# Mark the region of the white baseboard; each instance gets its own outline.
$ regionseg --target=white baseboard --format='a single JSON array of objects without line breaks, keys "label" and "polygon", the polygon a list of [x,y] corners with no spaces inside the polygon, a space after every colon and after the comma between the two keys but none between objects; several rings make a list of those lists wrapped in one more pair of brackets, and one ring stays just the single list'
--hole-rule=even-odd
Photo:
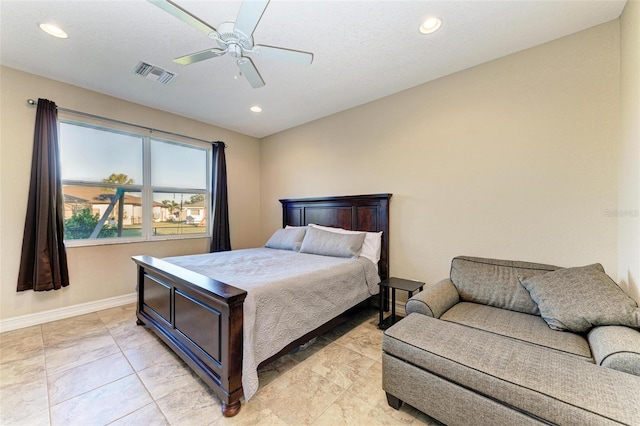
[{"label": "white baseboard", "polygon": [[[54,321],[94,312],[137,302],[137,293],[130,293],[130,294],[72,306],[31,314],[0,320],[0,333],[28,327]],[[400,302],[396,301],[396,313],[400,315],[406,315],[404,308],[406,302]]]},{"label": "white baseboard", "polygon": [[57,309],[0,320],[0,333],[41,324],[49,322],[81,315],[128,304],[137,302],[137,293],[131,293],[126,295],[114,297],[97,301],[85,303]]}]

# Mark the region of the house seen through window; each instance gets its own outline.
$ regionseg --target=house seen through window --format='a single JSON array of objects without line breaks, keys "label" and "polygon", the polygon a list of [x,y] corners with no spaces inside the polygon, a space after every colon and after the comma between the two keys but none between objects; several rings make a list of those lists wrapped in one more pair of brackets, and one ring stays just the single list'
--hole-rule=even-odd
[{"label": "house seen through window", "polygon": [[209,208],[211,147],[205,144],[178,142],[119,130],[73,122],[61,121],[59,139],[63,189],[64,197],[65,241],[80,240],[87,242],[131,240],[135,241],[168,238],[209,236]]}]

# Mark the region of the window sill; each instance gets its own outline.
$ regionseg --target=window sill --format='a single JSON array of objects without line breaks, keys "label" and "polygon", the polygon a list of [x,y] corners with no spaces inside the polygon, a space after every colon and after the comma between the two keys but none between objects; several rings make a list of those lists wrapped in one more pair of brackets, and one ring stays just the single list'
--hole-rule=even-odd
[{"label": "window sill", "polygon": [[194,235],[184,236],[168,236],[156,237],[148,239],[133,239],[117,238],[111,239],[89,240],[64,240],[65,247],[69,249],[72,248],[86,247],[99,246],[112,245],[131,244],[152,243],[168,241],[172,241],[194,239],[209,239],[210,235]]}]

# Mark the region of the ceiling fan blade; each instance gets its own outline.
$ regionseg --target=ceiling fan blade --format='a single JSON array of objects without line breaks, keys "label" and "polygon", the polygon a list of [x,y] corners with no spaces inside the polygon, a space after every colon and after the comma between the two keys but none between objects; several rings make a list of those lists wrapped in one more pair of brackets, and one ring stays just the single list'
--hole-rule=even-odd
[{"label": "ceiling fan blade", "polygon": [[219,35],[214,28],[188,12],[176,4],[169,0],[147,0],[151,3],[170,14],[189,25],[206,34],[211,38],[219,39]]},{"label": "ceiling fan blade", "polygon": [[246,57],[242,57],[237,59],[237,64],[241,72],[248,81],[253,88],[257,88],[261,87],[265,85],[264,81],[253,63],[250,58]]},{"label": "ceiling fan blade", "polygon": [[239,31],[247,37],[251,37],[257,25],[269,2],[269,0],[244,0],[241,5],[235,24],[234,31]]},{"label": "ceiling fan blade", "polygon": [[209,59],[221,56],[225,54],[226,50],[214,48],[215,49],[209,49],[184,56],[176,58],[172,61],[181,65],[188,65]]},{"label": "ceiling fan blade", "polygon": [[304,65],[310,65],[313,60],[313,53],[277,47],[262,45],[256,45],[252,50],[253,53],[259,57]]}]

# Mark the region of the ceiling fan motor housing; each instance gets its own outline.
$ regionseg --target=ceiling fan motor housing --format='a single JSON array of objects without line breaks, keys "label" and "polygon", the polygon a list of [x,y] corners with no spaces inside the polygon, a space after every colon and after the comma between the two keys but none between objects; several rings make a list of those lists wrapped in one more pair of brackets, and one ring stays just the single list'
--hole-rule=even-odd
[{"label": "ceiling fan motor housing", "polygon": [[248,37],[240,31],[235,29],[235,22],[224,22],[218,26],[217,31],[219,35],[219,39],[217,41],[218,45],[223,49],[228,50],[228,53],[235,57],[241,57],[244,51],[251,51],[253,48],[253,37]]}]

